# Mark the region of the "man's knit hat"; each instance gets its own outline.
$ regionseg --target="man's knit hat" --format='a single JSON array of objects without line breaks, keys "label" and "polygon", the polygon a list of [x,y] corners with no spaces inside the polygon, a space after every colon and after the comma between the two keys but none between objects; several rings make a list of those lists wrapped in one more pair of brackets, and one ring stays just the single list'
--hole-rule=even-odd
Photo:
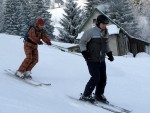
[{"label": "man's knit hat", "polygon": [[40,19],[37,19],[36,24],[39,25],[43,26],[44,24],[44,20],[42,18],[38,18]]},{"label": "man's knit hat", "polygon": [[104,15],[100,15],[97,17],[96,24],[98,27],[100,23],[108,24],[109,22],[108,18]]}]

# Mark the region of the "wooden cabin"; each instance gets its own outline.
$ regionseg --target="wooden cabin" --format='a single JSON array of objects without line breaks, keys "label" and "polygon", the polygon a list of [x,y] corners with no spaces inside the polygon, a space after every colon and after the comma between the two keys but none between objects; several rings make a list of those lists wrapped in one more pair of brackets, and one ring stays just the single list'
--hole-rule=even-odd
[{"label": "wooden cabin", "polygon": [[[125,55],[129,52],[130,52],[135,56],[137,53],[142,52],[146,52],[146,47],[147,49],[150,45],[150,42],[145,41],[134,37],[128,34],[127,31],[126,31],[114,22],[109,18],[107,18],[111,21],[110,22],[108,26],[112,26],[111,25],[117,26],[115,27],[118,28],[118,32],[110,33],[109,37],[110,39],[109,43],[110,47],[113,52],[114,55],[116,56],[120,56]],[[84,32],[85,31],[90,28],[95,26],[96,19],[98,15],[102,14],[106,16],[107,17],[109,17],[102,12],[102,11],[97,8],[96,7],[94,13],[92,13],[85,23],[84,23],[79,31],[79,33],[75,41],[75,43],[79,43],[81,37]],[[109,31],[109,27],[108,28],[108,32],[112,31],[115,29],[113,28],[112,27]]]}]

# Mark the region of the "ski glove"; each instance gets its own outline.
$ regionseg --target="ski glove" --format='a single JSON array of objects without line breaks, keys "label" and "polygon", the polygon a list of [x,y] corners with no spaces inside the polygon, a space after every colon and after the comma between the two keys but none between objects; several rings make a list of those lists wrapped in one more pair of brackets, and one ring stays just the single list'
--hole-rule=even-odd
[{"label": "ski glove", "polygon": [[46,38],[45,41],[46,44],[51,45],[51,43],[50,39]]},{"label": "ski glove", "polygon": [[112,51],[111,51],[107,53],[108,59],[108,60],[113,61],[114,59],[113,54],[112,56]]},{"label": "ski glove", "polygon": [[38,45],[43,45],[43,43],[44,42],[40,41],[39,40]]},{"label": "ski glove", "polygon": [[107,27],[104,32],[105,37],[108,33]]},{"label": "ski glove", "polygon": [[90,60],[91,58],[90,59],[90,54],[86,51],[82,51],[82,54],[85,59],[86,60]]}]

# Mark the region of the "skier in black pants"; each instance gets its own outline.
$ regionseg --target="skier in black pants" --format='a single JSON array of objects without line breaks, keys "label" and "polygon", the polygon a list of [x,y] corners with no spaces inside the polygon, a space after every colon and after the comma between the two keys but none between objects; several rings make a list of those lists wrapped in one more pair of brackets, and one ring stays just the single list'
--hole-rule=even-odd
[{"label": "skier in black pants", "polygon": [[[109,47],[108,36],[108,31],[106,27],[106,26],[109,22],[108,18],[107,17],[103,15],[100,15],[97,17],[96,26],[84,32],[79,44],[81,52],[86,61],[90,75],[91,75],[91,77],[86,86],[83,94],[80,98],[81,100],[90,101],[95,100],[95,99],[102,102],[108,102],[105,96],[104,97],[104,92],[106,84],[106,78],[107,80],[106,73],[106,67],[105,58],[105,54],[107,54],[109,60],[113,62],[114,58],[112,54],[112,52]],[[95,95],[94,97],[91,96],[93,91],[96,86]]]}]

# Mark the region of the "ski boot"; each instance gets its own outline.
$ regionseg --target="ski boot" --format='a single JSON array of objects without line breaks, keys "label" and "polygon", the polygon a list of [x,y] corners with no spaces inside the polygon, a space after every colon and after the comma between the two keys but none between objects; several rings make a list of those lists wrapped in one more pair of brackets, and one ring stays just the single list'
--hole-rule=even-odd
[{"label": "ski boot", "polygon": [[109,102],[104,95],[100,95],[100,96],[95,95],[94,97],[96,101],[98,101],[104,103],[109,103]]},{"label": "ski boot", "polygon": [[24,75],[26,79],[30,79],[31,80],[32,79],[31,72],[32,71],[26,71],[25,70]]},{"label": "ski boot", "polygon": [[16,71],[15,75],[20,78],[23,79],[25,78],[24,74],[21,72],[20,71]]},{"label": "ski boot", "polygon": [[95,97],[94,99],[91,95],[89,96],[80,95],[82,96],[78,99],[84,101],[88,101],[92,103],[96,102],[95,101]]}]

